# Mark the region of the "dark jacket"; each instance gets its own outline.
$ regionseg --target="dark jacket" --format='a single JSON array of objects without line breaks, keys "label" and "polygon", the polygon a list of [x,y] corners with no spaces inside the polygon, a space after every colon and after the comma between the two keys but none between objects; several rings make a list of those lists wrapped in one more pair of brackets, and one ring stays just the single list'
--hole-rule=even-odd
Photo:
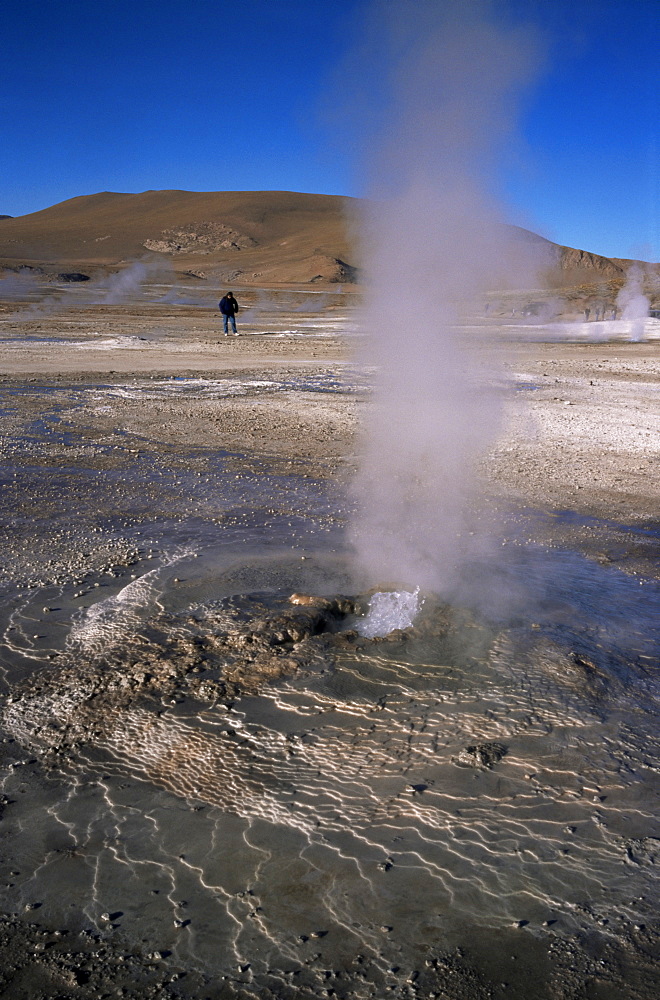
[{"label": "dark jacket", "polygon": [[223,315],[234,316],[238,311],[239,307],[236,299],[232,296],[224,296],[219,303],[219,309]]}]

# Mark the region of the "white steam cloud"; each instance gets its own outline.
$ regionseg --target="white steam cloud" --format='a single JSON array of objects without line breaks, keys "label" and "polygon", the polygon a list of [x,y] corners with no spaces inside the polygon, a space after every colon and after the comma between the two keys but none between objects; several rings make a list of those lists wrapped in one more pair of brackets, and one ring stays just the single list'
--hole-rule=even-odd
[{"label": "white steam cloud", "polygon": [[[474,311],[481,312],[487,289],[525,286],[533,276],[504,221],[490,192],[499,155],[512,133],[518,96],[531,78],[536,46],[531,35],[521,29],[506,30],[487,18],[484,4],[397,4],[395,18],[390,20],[390,51],[383,45],[383,68],[398,54],[383,134],[373,143],[369,165],[373,198],[362,221],[364,262],[368,283],[363,321],[368,336],[364,361],[377,366],[375,398],[365,436],[361,470],[354,485],[359,507],[352,533],[359,568],[368,583],[393,583],[445,592],[458,581],[475,498],[475,465],[497,431],[499,406],[494,392],[489,390],[462,320]],[[395,8],[379,7],[386,17]]]},{"label": "white steam cloud", "polygon": [[25,301],[35,294],[39,284],[39,279],[30,271],[21,269],[16,272],[10,271],[6,271],[3,276],[0,276],[0,301]]},{"label": "white steam cloud", "polygon": [[[94,291],[98,301],[109,304],[118,304],[129,301],[133,301],[142,295],[142,287],[149,277],[150,267],[143,261],[135,261],[126,268],[113,274],[100,283]],[[153,264],[150,270],[155,270]]]},{"label": "white steam cloud", "polygon": [[649,316],[650,300],[644,293],[644,270],[640,264],[634,263],[628,270],[626,282],[617,295],[616,306],[620,311],[621,319],[631,321],[630,339],[634,341],[641,341],[644,337],[646,320]]},{"label": "white steam cloud", "polygon": [[171,283],[174,279],[174,271],[169,261],[153,257],[131,262],[117,272],[82,283],[55,284],[53,280],[26,270],[0,279],[0,300],[30,303],[20,313],[22,319],[30,319],[59,312],[75,305],[81,306],[103,304],[113,305],[134,303],[153,300],[153,293],[148,293],[148,285],[156,282]]}]

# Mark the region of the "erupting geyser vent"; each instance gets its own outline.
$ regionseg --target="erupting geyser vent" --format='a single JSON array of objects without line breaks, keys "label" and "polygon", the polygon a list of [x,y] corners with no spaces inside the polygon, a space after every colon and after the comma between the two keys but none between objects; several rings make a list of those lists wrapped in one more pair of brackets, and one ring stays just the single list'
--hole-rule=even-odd
[{"label": "erupting geyser vent", "polygon": [[377,592],[371,596],[367,613],[356,625],[357,632],[368,639],[387,635],[393,631],[410,627],[413,623],[423,603],[419,596],[419,587],[412,592],[403,591]]}]

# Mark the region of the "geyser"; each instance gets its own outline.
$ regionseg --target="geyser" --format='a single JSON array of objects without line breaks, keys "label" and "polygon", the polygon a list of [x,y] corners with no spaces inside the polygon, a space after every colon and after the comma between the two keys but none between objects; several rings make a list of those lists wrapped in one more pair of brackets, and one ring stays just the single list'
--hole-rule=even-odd
[{"label": "geyser", "polygon": [[367,584],[389,581],[412,592],[418,586],[442,593],[455,582],[465,558],[467,539],[473,545],[478,532],[472,522],[476,491],[475,462],[497,432],[499,404],[478,361],[473,332],[469,343],[463,322],[482,301],[486,289],[529,280],[529,275],[514,274],[516,252],[491,190],[500,153],[512,132],[518,93],[531,76],[534,43],[527,31],[501,28],[485,18],[483,4],[397,5],[396,11],[381,7],[390,35],[380,41],[383,68],[392,65],[392,51],[397,51],[383,133],[371,139],[367,158],[371,198],[362,221],[364,267],[368,282],[361,322],[367,336],[362,361],[376,366],[375,398],[365,430],[361,467],[354,484],[358,510],[351,533],[360,572]]},{"label": "geyser", "polygon": [[617,307],[620,311],[622,320],[630,321],[631,325],[630,334],[630,340],[639,341],[644,339],[646,321],[649,315],[650,305],[649,299],[644,292],[644,272],[641,264],[633,263],[629,268],[624,286],[619,291],[616,302]]},{"label": "geyser", "polygon": [[369,607],[366,615],[356,623],[356,628],[360,635],[369,638],[387,635],[396,630],[408,628],[414,621],[423,603],[418,588],[414,591],[393,591],[377,592],[370,597]]}]

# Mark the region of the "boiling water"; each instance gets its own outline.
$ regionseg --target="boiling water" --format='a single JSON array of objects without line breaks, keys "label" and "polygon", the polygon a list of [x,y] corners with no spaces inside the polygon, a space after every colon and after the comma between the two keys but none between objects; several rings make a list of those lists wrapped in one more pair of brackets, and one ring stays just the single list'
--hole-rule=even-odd
[{"label": "boiling water", "polygon": [[418,588],[414,591],[394,591],[376,592],[370,599],[367,614],[355,623],[358,633],[368,638],[383,637],[397,630],[406,629],[414,623],[422,602]]}]

